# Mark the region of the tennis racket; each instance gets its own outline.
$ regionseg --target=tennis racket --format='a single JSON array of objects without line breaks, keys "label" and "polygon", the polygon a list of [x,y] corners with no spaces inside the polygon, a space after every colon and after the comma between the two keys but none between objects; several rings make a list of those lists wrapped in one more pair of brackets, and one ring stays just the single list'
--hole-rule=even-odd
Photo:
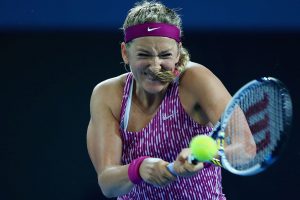
[{"label": "tennis racket", "polygon": [[[282,82],[277,79],[270,77],[264,77],[260,79],[251,81],[238,90],[226,107],[219,121],[214,127],[210,135],[218,143],[218,158],[214,158],[209,162],[227,170],[234,174],[248,176],[257,174],[263,171],[277,160],[284,145],[288,137],[288,130],[290,129],[292,120],[292,103],[290,95],[287,89]],[[176,175],[174,168],[174,163],[170,163],[167,167],[172,174]],[[188,161],[195,164],[198,161],[190,154]]]}]

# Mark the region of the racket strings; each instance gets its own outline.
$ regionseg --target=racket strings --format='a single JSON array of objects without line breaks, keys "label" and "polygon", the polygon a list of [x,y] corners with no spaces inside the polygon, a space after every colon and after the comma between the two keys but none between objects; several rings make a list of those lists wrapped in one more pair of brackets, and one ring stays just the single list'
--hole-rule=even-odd
[{"label": "racket strings", "polygon": [[[226,133],[225,142],[228,148],[225,148],[225,152],[227,160],[234,169],[241,170],[248,169],[271,158],[272,154],[275,150],[284,128],[285,120],[284,109],[289,106],[284,106],[284,98],[277,85],[267,83],[267,84],[249,88],[239,99],[231,115],[225,131]],[[246,133],[248,129],[250,134]]]}]

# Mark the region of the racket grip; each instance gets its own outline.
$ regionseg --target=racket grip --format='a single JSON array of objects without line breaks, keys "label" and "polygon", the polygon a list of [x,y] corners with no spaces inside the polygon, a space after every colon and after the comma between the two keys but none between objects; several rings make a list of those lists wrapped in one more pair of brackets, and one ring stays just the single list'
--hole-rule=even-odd
[{"label": "racket grip", "polygon": [[[190,157],[189,155],[189,163],[194,164],[195,165],[199,163],[199,161],[191,155]],[[203,166],[204,168],[208,168],[212,165],[211,162],[203,162]]]},{"label": "racket grip", "polygon": [[168,172],[169,171],[173,176],[177,177],[175,176],[179,176],[178,175],[174,169],[174,162],[170,163],[167,165]]},{"label": "racket grip", "polygon": [[188,157],[188,161],[189,163],[194,165],[198,164],[199,161],[192,155],[189,155]]},{"label": "racket grip", "polygon": [[[170,163],[167,166],[168,171],[174,176],[178,176],[178,175],[174,168],[174,162]],[[194,165],[198,164],[199,161],[193,156],[191,155],[189,156],[188,157],[188,161],[189,163]],[[212,164],[209,162],[204,162],[203,164],[205,169],[206,168],[207,168],[211,166]]]},{"label": "racket grip", "polygon": [[[178,176],[178,175],[174,169],[174,162],[170,163],[167,165],[168,172],[169,171],[172,175],[177,176]],[[198,160],[193,157],[195,156],[189,155],[188,158],[188,162],[194,165],[196,165],[198,162]]]}]

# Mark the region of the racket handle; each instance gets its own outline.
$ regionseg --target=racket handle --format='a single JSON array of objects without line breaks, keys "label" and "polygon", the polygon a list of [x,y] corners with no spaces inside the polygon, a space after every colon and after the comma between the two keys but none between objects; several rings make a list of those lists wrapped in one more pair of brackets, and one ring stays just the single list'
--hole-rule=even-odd
[{"label": "racket handle", "polygon": [[179,176],[178,175],[174,169],[174,162],[170,163],[167,165],[168,172],[169,171],[173,176],[177,177],[175,176]]},{"label": "racket handle", "polygon": [[[214,158],[211,162],[213,163],[208,162],[204,162],[203,164],[204,168],[207,168],[211,166],[212,164],[212,163],[218,166],[223,166],[221,165],[219,160]],[[179,176],[178,175],[175,170],[174,167],[174,162],[167,164],[167,168],[170,173],[175,176]],[[199,161],[192,155],[189,155],[188,157],[188,161],[189,163],[194,165],[198,164]]]},{"label": "racket handle", "polygon": [[[170,163],[167,165],[168,172],[169,171],[172,175],[177,176],[178,176],[178,175],[174,169],[174,162]],[[198,160],[193,157],[195,156],[189,155],[188,158],[188,162],[191,164],[196,165],[198,162]]]},{"label": "racket handle", "polygon": [[189,155],[188,157],[188,161],[189,163],[194,165],[198,164],[199,161],[192,155]]}]

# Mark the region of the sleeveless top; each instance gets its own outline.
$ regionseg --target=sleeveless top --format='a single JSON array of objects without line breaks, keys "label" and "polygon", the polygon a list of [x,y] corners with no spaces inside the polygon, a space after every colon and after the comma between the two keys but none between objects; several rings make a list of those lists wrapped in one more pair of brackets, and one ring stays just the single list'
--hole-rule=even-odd
[{"label": "sleeveless top", "polygon": [[[201,125],[194,121],[185,111],[180,101],[178,88],[179,80],[175,81],[168,86],[165,96],[160,105],[155,115],[146,127],[137,132],[126,131],[128,122],[130,110],[132,91],[134,80],[132,73],[128,73],[125,84],[120,116],[121,121],[120,126],[120,131],[123,144],[122,151],[122,156],[121,160],[124,165],[128,164],[133,160],[141,156],[148,156],[156,158],[160,158],[168,162],[173,162],[176,158],[183,148],[187,148],[191,139],[198,134],[208,134],[213,128]],[[174,200],[178,199],[183,200],[225,200],[226,198],[222,192],[221,177],[221,168],[212,165],[199,171],[199,173],[189,178],[179,177],[174,181],[166,186],[162,187],[156,187],[145,182],[135,185],[129,193],[118,197],[118,200],[139,199],[151,199],[155,200],[160,199],[166,200],[170,199]]]}]

